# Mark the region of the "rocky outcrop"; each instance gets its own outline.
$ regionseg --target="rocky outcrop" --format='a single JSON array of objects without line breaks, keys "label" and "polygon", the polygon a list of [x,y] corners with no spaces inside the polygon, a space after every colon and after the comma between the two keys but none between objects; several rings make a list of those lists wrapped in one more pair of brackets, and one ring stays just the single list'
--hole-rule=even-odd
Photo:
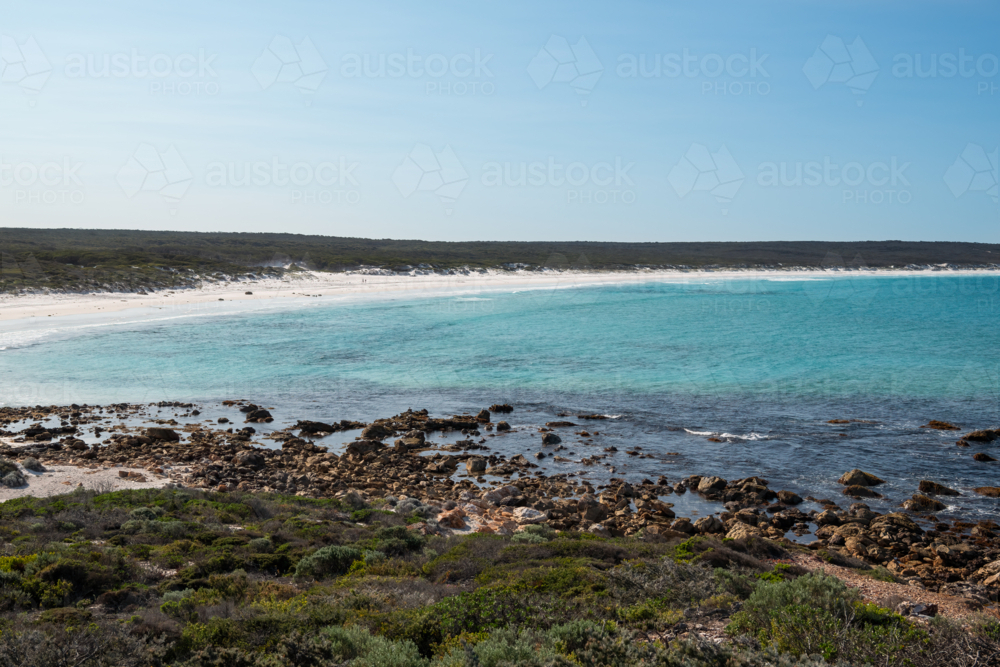
[{"label": "rocky outcrop", "polygon": [[865,487],[876,486],[885,483],[885,480],[859,469],[852,469],[839,478],[838,483],[847,486],[867,486]]},{"label": "rocky outcrop", "polygon": [[962,495],[957,491],[941,484],[928,480],[920,480],[918,487],[918,491],[924,494],[931,495],[957,496]]}]

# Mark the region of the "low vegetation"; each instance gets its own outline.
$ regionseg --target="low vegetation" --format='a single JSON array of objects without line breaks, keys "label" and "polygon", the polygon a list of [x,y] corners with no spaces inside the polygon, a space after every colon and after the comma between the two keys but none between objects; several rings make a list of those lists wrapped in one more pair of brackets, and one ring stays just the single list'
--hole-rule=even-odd
[{"label": "low vegetation", "polygon": [[[666,541],[657,536],[611,539],[534,527],[509,538],[492,535],[439,536],[419,534],[417,518],[370,506],[367,512],[341,506],[339,501],[166,489],[99,493],[83,490],[50,499],[23,498],[0,503],[0,664],[13,666],[136,667],[254,667],[350,665],[372,667],[547,666],[784,667],[829,665],[990,665],[1000,660],[1000,625],[984,620],[964,629],[943,621],[921,624],[859,599],[838,580],[781,562],[789,554],[776,544],[759,539]],[[725,640],[718,644],[698,638],[705,631]]]},{"label": "low vegetation", "polygon": [[876,267],[940,264],[982,266],[1000,263],[1000,244],[886,241],[837,243],[819,242],[608,243],[604,242],[433,242],[417,240],[368,239],[269,233],[207,233],[158,231],[0,228],[0,293],[32,289],[133,291],[197,286],[202,281],[283,275],[289,266],[328,271],[373,267],[401,270],[421,266],[439,269],[509,267],[607,270],[639,266],[678,267]]}]

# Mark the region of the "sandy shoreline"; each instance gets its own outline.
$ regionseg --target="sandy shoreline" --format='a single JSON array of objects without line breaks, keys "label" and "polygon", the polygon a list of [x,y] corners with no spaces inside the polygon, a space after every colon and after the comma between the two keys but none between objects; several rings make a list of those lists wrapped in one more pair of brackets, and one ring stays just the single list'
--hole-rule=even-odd
[{"label": "sandy shoreline", "polygon": [[214,309],[210,304],[235,302],[247,306],[268,302],[274,306],[280,305],[278,300],[294,301],[318,298],[326,300],[343,299],[375,300],[379,298],[426,297],[494,290],[519,289],[557,289],[578,286],[650,282],[699,283],[704,281],[753,280],[808,280],[837,278],[878,277],[897,278],[998,276],[1000,272],[987,270],[908,271],[898,270],[855,270],[845,271],[799,270],[748,271],[734,270],[702,271],[674,271],[646,270],[607,272],[557,271],[544,272],[524,271],[511,272],[490,270],[447,275],[430,272],[388,275],[351,273],[303,272],[278,279],[242,280],[230,282],[206,283],[199,288],[169,289],[146,293],[61,293],[14,295],[0,295],[0,322],[117,313],[135,309],[180,310],[193,306],[202,306],[207,313]]}]

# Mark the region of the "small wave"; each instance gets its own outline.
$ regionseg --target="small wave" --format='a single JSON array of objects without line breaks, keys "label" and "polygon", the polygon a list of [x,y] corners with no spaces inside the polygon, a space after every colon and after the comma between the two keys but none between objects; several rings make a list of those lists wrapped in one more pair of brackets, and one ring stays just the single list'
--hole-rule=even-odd
[{"label": "small wave", "polygon": [[699,431],[691,430],[686,428],[683,430],[692,435],[707,436],[713,436],[717,434],[715,432],[707,431]]},{"label": "small wave", "polygon": [[749,441],[756,441],[769,439],[769,436],[752,432],[746,435],[742,435],[726,433],[721,434],[720,438],[728,438]]}]

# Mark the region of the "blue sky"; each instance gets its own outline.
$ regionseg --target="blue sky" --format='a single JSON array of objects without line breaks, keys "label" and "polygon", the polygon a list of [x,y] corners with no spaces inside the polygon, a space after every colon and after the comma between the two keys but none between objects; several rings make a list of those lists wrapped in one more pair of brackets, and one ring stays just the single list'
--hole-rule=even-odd
[{"label": "blue sky", "polygon": [[0,96],[0,226],[312,232],[325,235],[453,240],[591,240],[624,241],[907,239],[1000,242],[1000,206],[997,202],[997,147],[1000,142],[1000,7],[990,2],[907,3],[813,2],[481,2],[470,3],[214,2],[104,2],[97,9],[70,2],[20,3],[4,11]]}]

